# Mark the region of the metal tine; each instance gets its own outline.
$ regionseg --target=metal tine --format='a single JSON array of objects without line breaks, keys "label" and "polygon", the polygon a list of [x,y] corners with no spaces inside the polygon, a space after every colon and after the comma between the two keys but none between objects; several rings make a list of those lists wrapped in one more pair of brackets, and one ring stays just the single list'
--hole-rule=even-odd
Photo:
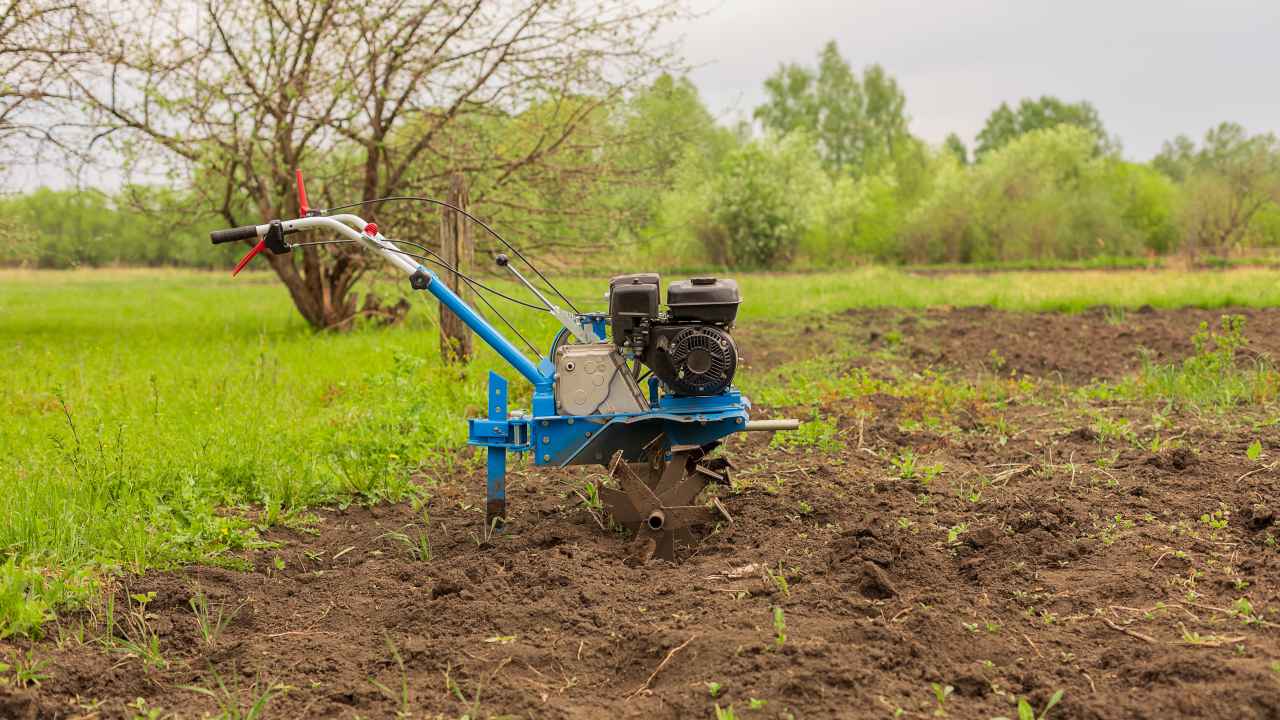
[{"label": "metal tine", "polygon": [[717,514],[713,509],[702,506],[675,506],[662,508],[665,516],[664,529],[673,531],[677,529],[684,528],[699,524],[708,524],[715,521]]},{"label": "metal tine", "polygon": [[641,524],[635,534],[629,553],[632,557],[641,562],[646,562],[654,557],[663,533],[650,530],[646,525]]},{"label": "metal tine", "polygon": [[675,487],[685,476],[688,469],[689,451],[685,450],[676,451],[673,449],[672,457],[667,461],[654,493],[660,496]]},{"label": "metal tine", "polygon": [[631,469],[628,464],[621,462],[622,451],[618,451],[612,464],[618,478],[623,490],[631,502],[633,509],[640,514],[645,515],[660,507],[661,503],[657,496]]},{"label": "metal tine", "polygon": [[625,492],[607,487],[600,487],[596,490],[607,513],[613,517],[616,522],[625,525],[633,525],[641,522],[644,518],[633,505],[630,498]]},{"label": "metal tine", "polygon": [[670,531],[664,531],[659,534],[654,552],[652,557],[675,563],[675,539],[674,532]]},{"label": "metal tine", "polygon": [[627,462],[626,464],[632,473],[638,477],[648,486],[652,489],[657,487],[659,477],[658,473],[646,462]]},{"label": "metal tine", "polygon": [[706,487],[706,481],[699,475],[692,474],[685,477],[683,481],[679,484],[660,495],[660,502],[665,506],[681,506],[690,504]]},{"label": "metal tine", "polygon": [[711,482],[719,484],[728,484],[728,475],[727,471],[720,473],[710,469],[700,464],[695,467],[695,472],[707,476]]}]

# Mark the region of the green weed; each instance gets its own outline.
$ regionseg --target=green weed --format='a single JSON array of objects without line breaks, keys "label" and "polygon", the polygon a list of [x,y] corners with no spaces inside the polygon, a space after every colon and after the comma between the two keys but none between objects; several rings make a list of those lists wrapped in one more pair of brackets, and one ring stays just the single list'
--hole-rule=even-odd
[{"label": "green weed", "polygon": [[206,645],[213,646],[238,613],[242,606],[237,607],[226,613],[225,605],[220,605],[215,609],[211,609],[207,598],[202,591],[197,590],[188,603],[193,613],[198,632]]},{"label": "green weed", "polygon": [[270,702],[289,690],[288,686],[279,683],[269,684],[264,687],[257,681],[249,690],[249,704],[242,704],[240,693],[234,688],[228,688],[222,677],[215,673],[216,689],[196,686],[184,686],[184,689],[194,692],[212,699],[218,707],[218,720],[259,720],[265,717],[266,709]]},{"label": "green weed", "polygon": [[781,607],[775,607],[773,610],[773,625],[775,632],[774,645],[776,649],[780,649],[784,646],[787,639],[786,628],[785,613]]},{"label": "green weed", "polygon": [[599,495],[599,487],[596,482],[588,480],[583,482],[580,488],[573,489],[586,509],[597,513],[602,512],[604,508],[603,503]]},{"label": "green weed", "polygon": [[897,471],[900,478],[905,479],[918,479],[924,486],[928,487],[944,469],[943,464],[937,463],[926,465],[921,464],[913,449],[909,448],[901,451],[897,458],[893,458],[889,461]]},{"label": "green weed", "polygon": [[406,547],[413,559],[426,563],[431,562],[432,556],[431,544],[427,530],[425,528],[412,534],[403,530],[386,533],[379,537],[390,539]]},{"label": "green weed", "polygon": [[1097,435],[1099,443],[1104,443],[1114,440],[1119,440],[1129,444],[1137,444],[1137,434],[1133,431],[1130,420],[1123,418],[1112,418],[1099,413],[1094,416],[1093,428]]},{"label": "green weed", "polygon": [[901,451],[897,457],[890,460],[891,464],[897,469],[899,477],[903,479],[915,479],[918,475],[917,462],[917,458],[913,449],[908,448]]},{"label": "green weed", "polygon": [[369,682],[390,699],[398,704],[397,714],[397,718],[408,718],[412,716],[411,707],[411,693],[403,660],[397,648],[389,634],[384,634],[384,641],[398,669],[400,684],[399,689],[394,691],[386,685],[373,678],[369,678]]},{"label": "green weed", "polygon": [[82,605],[96,586],[84,568],[79,568],[50,571],[19,565],[15,557],[11,556],[0,567],[0,640],[16,634],[39,638],[43,624],[53,618],[55,607],[73,607]]},{"label": "green weed", "polygon": [[1224,508],[1220,508],[1209,513],[1205,513],[1200,516],[1199,521],[1203,524],[1214,530],[1218,530],[1226,528],[1229,523],[1230,511]]},{"label": "green weed", "polygon": [[130,595],[128,611],[125,617],[125,623],[121,628],[123,638],[116,638],[112,633],[114,621],[114,600],[108,596],[110,621],[105,641],[109,649],[120,654],[137,658],[147,667],[164,668],[169,666],[161,651],[159,635],[151,624],[151,617],[147,612],[147,605],[156,597],[154,592]]},{"label": "green weed", "polygon": [[776,572],[766,567],[765,572],[776,588],[786,597],[790,597],[789,584],[785,574],[785,569],[781,561],[779,561]]},{"label": "green weed", "polygon": [[803,448],[810,447],[818,449],[824,452],[835,452],[841,448],[842,444],[837,438],[838,428],[834,421],[815,414],[812,419],[801,424],[797,430],[783,433],[775,433],[770,446],[788,448],[792,447]]},{"label": "green weed", "polygon": [[947,701],[954,691],[954,687],[949,685],[945,685],[935,682],[930,684],[935,701],[936,707],[933,712],[934,717],[947,717],[946,704]]},{"label": "green weed", "polygon": [[44,671],[48,663],[44,660],[36,659],[33,648],[23,652],[16,649],[6,656],[6,661],[0,663],[0,685],[7,684],[20,689],[38,685],[49,677]]},{"label": "green weed", "polygon": [[1230,609],[1231,612],[1241,619],[1242,622],[1247,625],[1263,624],[1265,622],[1261,613],[1255,611],[1251,602],[1245,597],[1240,597],[1233,604]]},{"label": "green weed", "polygon": [[732,705],[722,709],[718,704],[714,705],[715,720],[737,720],[737,716],[732,706]]},{"label": "green weed", "polygon": [[[1066,691],[1060,689],[1054,693],[1039,714],[1035,712],[1034,708],[1026,698],[1019,698],[1017,705],[1018,720],[1046,720],[1050,710],[1060,703]],[[1005,718],[995,718],[992,720],[1008,720]]]},{"label": "green weed", "polygon": [[138,697],[132,702],[125,704],[132,712],[132,720],[160,720],[166,716],[162,708],[150,707],[144,698]]},{"label": "green weed", "polygon": [[1217,329],[1211,329],[1208,323],[1202,323],[1192,338],[1196,353],[1175,365],[1160,365],[1146,358],[1133,390],[1136,395],[1204,409],[1225,409],[1246,403],[1263,404],[1275,401],[1280,392],[1280,373],[1270,361],[1258,356],[1243,357],[1248,342],[1244,336],[1245,317],[1237,315],[1224,315]]}]

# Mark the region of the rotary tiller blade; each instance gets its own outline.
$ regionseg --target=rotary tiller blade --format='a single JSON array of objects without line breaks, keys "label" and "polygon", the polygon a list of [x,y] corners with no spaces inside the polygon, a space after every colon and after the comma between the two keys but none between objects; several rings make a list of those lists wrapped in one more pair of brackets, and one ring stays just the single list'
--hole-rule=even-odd
[{"label": "rotary tiller blade", "polygon": [[692,542],[693,536],[690,530],[693,526],[713,523],[722,516],[711,508],[691,504],[709,483],[727,483],[727,475],[710,468],[724,468],[724,463],[702,462],[708,449],[700,446],[678,446],[671,448],[671,457],[663,463],[623,463],[619,453],[611,464],[610,477],[616,480],[620,489],[598,486],[599,496],[605,509],[614,521],[636,532],[636,543],[639,554],[674,561],[676,542]]}]

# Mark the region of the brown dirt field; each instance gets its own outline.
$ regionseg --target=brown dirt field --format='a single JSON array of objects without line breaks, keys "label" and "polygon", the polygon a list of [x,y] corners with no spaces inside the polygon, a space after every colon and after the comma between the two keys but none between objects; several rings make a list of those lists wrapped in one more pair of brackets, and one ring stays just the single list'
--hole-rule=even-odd
[{"label": "brown dirt field", "polygon": [[[603,530],[572,492],[595,472],[516,469],[510,481],[512,528],[489,541],[478,536],[484,506],[479,472],[430,488],[429,563],[387,533],[422,531],[422,514],[406,504],[323,509],[308,526],[269,532],[277,547],[248,554],[252,572],[203,567],[123,579],[116,596],[155,591],[146,615],[168,665],[149,668],[137,657],[102,647],[102,612],[67,617],[40,643],[0,642],[0,651],[28,650],[47,662],[38,688],[0,687],[0,717],[135,717],[143,707],[185,717],[242,710],[275,687],[262,717],[364,717],[707,718],[731,704],[738,718],[830,718],[1017,717],[1016,698],[1026,698],[1039,710],[1058,689],[1065,694],[1048,718],[1280,717],[1280,555],[1274,535],[1280,472],[1280,416],[1274,404],[1218,414],[1151,404],[1079,399],[1071,389],[1092,379],[1117,379],[1137,369],[1142,345],[1166,361],[1186,356],[1195,325],[1223,313],[1191,310],[1068,315],[942,310],[914,313],[872,310],[740,331],[748,374],[823,355],[882,374],[951,369],[956,383],[995,382],[1013,390],[1000,400],[874,393],[854,401],[833,396],[809,406],[762,409],[772,415],[820,413],[839,429],[824,446],[773,448],[759,435],[730,442],[738,484],[720,496],[734,519],[680,554],[679,564],[628,565],[625,538]],[[1255,350],[1280,354],[1280,311],[1242,311]],[[188,602],[197,589],[232,619],[211,644],[201,639]],[[909,449],[918,460],[917,478],[893,465]],[[785,642],[774,631],[775,607],[785,614]],[[931,684],[953,688],[941,709]],[[1246,447],[1259,438],[1262,459],[1247,460]]]}]

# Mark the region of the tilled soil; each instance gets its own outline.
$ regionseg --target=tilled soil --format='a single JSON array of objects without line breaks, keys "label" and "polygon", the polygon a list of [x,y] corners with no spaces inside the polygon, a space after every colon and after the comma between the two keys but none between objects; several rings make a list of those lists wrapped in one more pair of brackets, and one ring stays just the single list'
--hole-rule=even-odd
[{"label": "tilled soil", "polygon": [[[29,651],[46,662],[38,688],[0,687],[0,717],[145,717],[148,709],[186,717],[242,711],[262,698],[266,717],[710,718],[731,705],[737,717],[1016,717],[1020,697],[1040,711],[1058,690],[1064,694],[1048,718],[1280,717],[1280,556],[1274,538],[1280,450],[1275,406],[1220,413],[1072,398],[1071,387],[1134,372],[1146,347],[1155,360],[1172,361],[1191,353],[1190,333],[1222,313],[1190,310],[1066,315],[959,310],[910,313],[873,310],[741,331],[747,373],[829,353],[848,353],[850,364],[952,371],[958,382],[993,378],[1034,388],[1000,401],[965,400],[938,422],[924,399],[877,393],[854,403],[834,397],[815,409],[839,428],[835,439],[810,447],[770,447],[768,437],[735,438],[726,449],[738,468],[735,486],[719,493],[733,520],[679,553],[679,563],[634,564],[624,535],[604,530],[575,492],[596,472],[517,469],[510,478],[511,527],[492,539],[481,536],[483,486],[479,471],[429,489],[429,522],[410,504],[324,509],[308,526],[269,532],[278,547],[249,554],[251,573],[203,566],[125,579],[118,590],[116,636],[128,636],[127,596],[154,591],[145,622],[158,636],[163,668],[103,643],[102,612],[65,618],[44,642],[0,644],[5,652]],[[1280,352],[1280,311],[1245,311],[1250,344],[1259,352]],[[188,601],[198,592],[229,620],[217,638],[203,639]],[[761,408],[771,415],[811,413],[815,408]],[[413,543],[426,526],[430,560]],[[1262,456],[1246,457],[1256,439]]]},{"label": "tilled soil", "polygon": [[1169,311],[1146,307],[1128,311],[1097,307],[1081,313],[1012,313],[980,307],[905,312],[888,309],[850,311],[837,315],[792,322],[761,323],[734,331],[748,363],[767,368],[786,362],[846,350],[849,339],[871,348],[896,348],[916,367],[932,366],[1028,375],[1058,382],[1077,384],[1096,379],[1116,379],[1139,368],[1145,355],[1155,362],[1172,362],[1193,352],[1191,337],[1202,322],[1215,329],[1224,314],[1244,316],[1251,351],[1280,359],[1280,312],[1245,308],[1220,310],[1188,309]]}]

